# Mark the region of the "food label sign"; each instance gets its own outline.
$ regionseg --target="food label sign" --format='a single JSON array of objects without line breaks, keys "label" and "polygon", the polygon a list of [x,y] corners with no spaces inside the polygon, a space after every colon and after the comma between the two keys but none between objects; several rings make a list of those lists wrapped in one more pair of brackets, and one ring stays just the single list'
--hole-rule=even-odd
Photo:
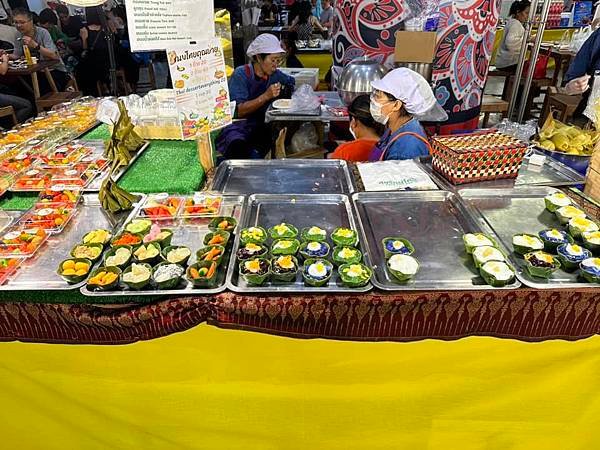
[{"label": "food label sign", "polygon": [[219,39],[212,39],[194,45],[167,50],[167,54],[170,72],[176,95],[176,100],[180,125],[183,139],[193,139],[198,131],[204,133],[224,127],[232,122],[228,88],[223,53]]}]

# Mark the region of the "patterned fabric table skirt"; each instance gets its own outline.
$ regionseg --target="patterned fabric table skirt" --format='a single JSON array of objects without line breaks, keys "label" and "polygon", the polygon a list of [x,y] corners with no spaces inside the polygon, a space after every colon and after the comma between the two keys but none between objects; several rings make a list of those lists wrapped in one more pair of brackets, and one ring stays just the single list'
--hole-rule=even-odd
[{"label": "patterned fabric table skirt", "polygon": [[375,341],[379,340],[412,341],[432,338],[448,340],[477,335],[536,341],[555,339],[577,340],[600,333],[600,290],[574,290],[544,291],[521,289],[513,291],[428,292],[404,294],[373,293],[354,296],[339,295],[317,296],[248,296],[226,293],[210,297],[186,297],[170,299],[147,305],[107,306],[15,303],[0,303],[0,340],[66,343],[122,344],[151,339],[186,330],[205,321],[213,325],[296,337]]}]

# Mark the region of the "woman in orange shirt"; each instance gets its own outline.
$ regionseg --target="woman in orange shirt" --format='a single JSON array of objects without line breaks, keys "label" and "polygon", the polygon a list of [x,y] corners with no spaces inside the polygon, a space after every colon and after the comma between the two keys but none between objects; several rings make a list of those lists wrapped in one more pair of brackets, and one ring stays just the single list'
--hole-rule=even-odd
[{"label": "woman in orange shirt", "polygon": [[370,112],[370,95],[361,95],[354,100],[348,109],[350,120],[350,133],[354,136],[355,140],[343,144],[336,148],[334,152],[328,155],[328,158],[335,159],[341,159],[353,162],[359,162],[368,161],[371,152],[383,133],[384,127],[373,119]]}]

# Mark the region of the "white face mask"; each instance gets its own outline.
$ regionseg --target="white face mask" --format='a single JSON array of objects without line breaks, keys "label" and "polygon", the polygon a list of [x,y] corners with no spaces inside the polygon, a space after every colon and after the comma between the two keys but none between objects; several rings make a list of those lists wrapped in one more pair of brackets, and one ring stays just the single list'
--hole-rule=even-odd
[{"label": "white face mask", "polygon": [[357,139],[356,133],[355,132],[352,127],[352,125],[350,122],[349,131],[355,140]]},{"label": "white face mask", "polygon": [[386,125],[389,119],[389,115],[385,115],[382,113],[382,109],[385,104],[381,104],[371,99],[370,106],[370,112],[372,116],[375,121],[381,124]]}]

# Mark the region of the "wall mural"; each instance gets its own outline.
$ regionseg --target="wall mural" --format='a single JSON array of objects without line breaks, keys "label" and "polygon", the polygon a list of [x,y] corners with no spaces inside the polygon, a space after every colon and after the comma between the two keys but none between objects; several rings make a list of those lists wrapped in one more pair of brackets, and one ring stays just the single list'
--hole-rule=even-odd
[{"label": "wall mural", "polygon": [[[467,122],[478,116],[489,63],[492,52],[499,10],[499,0],[441,0],[439,5],[440,17],[438,31],[438,41],[433,70],[434,91],[439,102],[449,114],[448,124]],[[410,16],[409,4],[411,0],[337,0],[335,4],[336,12],[333,34],[334,38],[333,47],[334,65],[341,67],[356,57],[365,56],[375,59],[388,67],[392,67],[395,42],[394,33],[400,28],[401,22]]]}]

